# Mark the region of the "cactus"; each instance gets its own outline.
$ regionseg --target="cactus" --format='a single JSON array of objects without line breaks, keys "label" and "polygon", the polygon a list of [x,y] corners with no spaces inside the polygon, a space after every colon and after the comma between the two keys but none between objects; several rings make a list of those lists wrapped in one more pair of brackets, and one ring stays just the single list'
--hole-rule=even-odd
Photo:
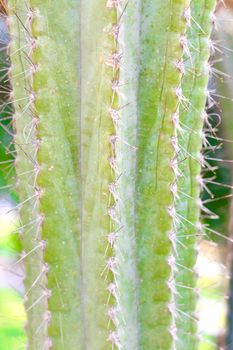
[{"label": "cactus", "polygon": [[208,117],[205,112],[205,108],[210,67],[208,61],[210,54],[210,37],[213,19],[212,16],[215,5],[215,1],[211,0],[205,1],[195,0],[191,2],[190,11],[186,14],[190,21],[189,27],[187,31],[187,38],[189,46],[185,54],[185,74],[182,81],[182,87],[184,102],[180,110],[180,128],[178,132],[178,136],[180,153],[178,159],[180,176],[178,180],[178,190],[177,211],[178,220],[177,239],[177,268],[178,270],[176,278],[177,286],[177,305],[179,316],[177,319],[177,326],[178,330],[177,339],[177,349],[196,349],[198,344],[197,329],[197,318],[195,314],[197,297],[195,264],[197,255],[197,232],[203,235],[204,231],[200,222],[200,210],[203,209],[200,199],[200,190],[204,183],[200,176],[201,168],[206,166],[205,161],[202,157],[201,152],[203,140],[203,125],[205,120],[208,124]]},{"label": "cactus", "polygon": [[209,56],[209,39],[214,0],[203,1],[173,0],[133,0],[129,1],[111,0],[85,1],[9,0],[9,26],[12,38],[10,46],[12,67],[9,73],[13,84],[12,100],[16,109],[13,118],[17,156],[15,162],[18,179],[18,190],[21,200],[19,207],[21,218],[22,257],[25,267],[25,305],[28,320],[25,327],[29,349],[162,349],[197,349],[197,330],[193,315],[196,303],[194,263],[196,259],[195,247],[199,228],[200,205],[198,205],[202,132],[208,75],[206,69]]}]

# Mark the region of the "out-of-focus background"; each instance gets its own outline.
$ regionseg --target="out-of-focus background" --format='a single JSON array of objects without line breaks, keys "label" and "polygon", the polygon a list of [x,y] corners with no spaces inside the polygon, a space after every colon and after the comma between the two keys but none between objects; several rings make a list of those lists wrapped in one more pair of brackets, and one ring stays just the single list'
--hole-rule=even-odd
[{"label": "out-of-focus background", "polygon": [[8,78],[8,68],[10,64],[6,49],[10,39],[7,30],[5,15],[5,10],[0,0],[0,84],[1,87],[0,92],[0,350],[18,350],[25,349],[25,337],[23,327],[25,320],[25,315],[23,303],[23,267],[20,261],[20,253],[21,249],[20,245],[19,232],[20,223],[16,206],[18,205],[18,199],[15,193],[15,187],[16,181],[14,169],[14,149],[12,143],[12,117],[13,107],[8,101],[8,96],[11,89]]},{"label": "out-of-focus background", "polygon": [[[233,1],[219,1],[216,13],[215,26],[212,38],[211,77],[209,82],[210,100],[208,106],[209,121],[213,132],[208,139],[211,146],[207,157],[217,159],[209,162],[219,168],[213,173],[204,172],[203,176],[212,180],[208,185],[208,191],[203,191],[202,198],[204,204],[213,215],[203,212],[203,223],[213,231],[208,230],[199,243],[197,267],[199,275],[198,282],[200,297],[197,312],[199,319],[200,341],[199,350],[209,350],[226,349],[225,342],[232,343],[226,350],[233,349],[233,242],[233,203],[232,196],[233,174]],[[9,63],[6,48],[9,42],[4,12],[0,5],[0,9],[3,13],[0,17],[0,63],[1,67],[0,72],[0,194],[0,350],[20,350],[25,348],[25,337],[23,329],[26,320],[23,304],[23,263],[20,257],[20,220],[18,216],[19,201],[15,192],[16,181],[14,167],[15,152],[12,143],[12,122],[11,118],[13,107],[7,102],[7,95],[10,90],[7,74]]]}]

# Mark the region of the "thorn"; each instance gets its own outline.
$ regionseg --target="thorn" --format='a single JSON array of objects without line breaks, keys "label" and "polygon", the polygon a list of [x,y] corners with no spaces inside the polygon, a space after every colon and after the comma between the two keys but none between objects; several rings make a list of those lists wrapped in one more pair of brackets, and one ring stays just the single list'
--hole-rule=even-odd
[{"label": "thorn", "polygon": [[121,4],[121,0],[107,0],[107,2],[106,7],[109,8],[116,8],[120,6]]},{"label": "thorn", "polygon": [[46,288],[45,288],[43,292],[43,294],[47,300],[48,299],[51,297],[52,293],[52,291],[50,289]]},{"label": "thorn", "polygon": [[40,246],[41,246],[43,253],[45,251],[47,244],[48,243],[44,240],[41,240],[40,242]]},{"label": "thorn", "polygon": [[51,312],[48,310],[47,310],[44,315],[44,320],[47,325],[49,325],[51,321]]},{"label": "thorn", "polygon": [[118,109],[109,108],[109,113],[112,119],[115,126],[117,126],[120,120],[119,113]]},{"label": "thorn", "polygon": [[176,249],[176,244],[177,240],[176,233],[175,231],[170,231],[168,235],[168,237],[172,244],[173,249],[177,256],[178,256],[177,247]]},{"label": "thorn", "polygon": [[177,136],[173,136],[170,138],[171,144],[173,147],[176,153],[178,154],[180,150],[178,143],[178,139]]},{"label": "thorn", "polygon": [[186,72],[185,67],[184,61],[181,60],[177,62],[176,66],[181,73],[183,74],[181,75],[185,75]]},{"label": "thorn", "polygon": [[177,332],[177,327],[174,325],[172,325],[169,330],[169,332],[174,340],[177,341],[178,341]]},{"label": "thorn", "polygon": [[27,16],[27,22],[31,23],[36,14],[36,11],[31,8],[29,8]]},{"label": "thorn", "polygon": [[110,184],[109,182],[108,189],[109,187],[109,191],[113,196],[114,197],[115,197],[117,188],[117,186],[115,182],[111,182]]},{"label": "thorn", "polygon": [[181,34],[180,40],[180,44],[182,48],[184,48],[188,46],[188,44],[186,36],[182,35]]},{"label": "thorn", "polygon": [[42,273],[48,273],[49,269],[49,265],[46,263],[44,263],[42,267]]},{"label": "thorn", "polygon": [[113,80],[112,83],[112,90],[116,92],[118,91],[119,87],[119,81],[117,80]]},{"label": "thorn", "polygon": [[35,191],[35,195],[37,199],[41,199],[43,195],[44,191],[44,189],[40,188],[36,188]]},{"label": "thorn", "polygon": [[172,269],[174,272],[176,265],[176,260],[174,256],[172,255],[170,255],[167,260],[168,264]]},{"label": "thorn", "polygon": [[167,283],[167,284],[169,288],[173,294],[178,294],[177,290],[176,289],[176,285],[175,280],[174,278],[170,278]]},{"label": "thorn", "polygon": [[110,271],[112,272],[114,276],[118,274],[116,270],[117,266],[117,261],[116,257],[110,257],[108,260],[106,265],[101,275],[103,275],[105,272],[106,270],[108,274],[109,270]]},{"label": "thorn", "polygon": [[115,232],[110,232],[108,235],[107,240],[108,238],[108,243],[109,243],[111,248],[113,248],[116,242],[117,238],[117,233]]},{"label": "thorn", "polygon": [[53,345],[51,338],[47,337],[46,338],[44,345],[44,349],[47,350],[48,350],[52,349]]},{"label": "thorn", "polygon": [[30,41],[30,46],[32,50],[35,50],[37,46],[37,40],[34,38],[33,37]]},{"label": "thorn", "polygon": [[105,60],[105,64],[110,67],[114,68],[118,68],[117,69],[120,67],[122,56],[123,58],[123,54],[121,53],[120,53],[114,52],[116,53],[113,53]]},{"label": "thorn", "polygon": [[108,214],[113,221],[117,221],[118,223],[117,216],[117,210],[116,205],[114,205],[108,209]]},{"label": "thorn", "polygon": [[118,308],[114,307],[110,307],[112,308],[109,308],[107,314],[111,321],[115,324],[117,323],[117,318]]},{"label": "thorn", "polygon": [[176,211],[174,206],[168,206],[167,211],[169,215],[173,218],[176,216]]},{"label": "thorn", "polygon": [[112,27],[111,32],[110,32],[112,36],[113,36],[115,40],[118,40],[119,33],[120,27],[118,24],[114,24]]},{"label": "thorn", "polygon": [[176,181],[174,182],[170,185],[170,189],[175,199],[179,197],[178,195],[178,191],[177,182]]},{"label": "thorn", "polygon": [[113,150],[115,151],[116,143],[118,138],[117,135],[114,134],[109,136],[109,141],[111,145]]},{"label": "thorn", "polygon": [[109,337],[108,337],[107,341],[111,342],[112,344],[112,348],[113,350],[115,346],[119,349],[121,348],[120,341],[119,343],[119,338],[118,334],[114,331],[110,331]]},{"label": "thorn", "polygon": [[168,307],[169,311],[175,319],[177,317],[177,313],[175,301],[172,300],[172,302],[171,300],[169,304],[168,302]]},{"label": "thorn", "polygon": [[107,289],[108,289],[109,293],[115,297],[116,299],[117,297],[117,286],[116,284],[112,282],[113,283],[110,283]]},{"label": "thorn", "polygon": [[191,17],[192,19],[191,14],[191,10],[190,6],[186,8],[184,12],[184,17],[187,23],[187,26],[190,27],[191,27]]},{"label": "thorn", "polygon": [[116,158],[112,157],[111,157],[107,160],[109,160],[109,163],[113,171],[117,173],[118,174],[117,166],[116,162],[117,164]]}]

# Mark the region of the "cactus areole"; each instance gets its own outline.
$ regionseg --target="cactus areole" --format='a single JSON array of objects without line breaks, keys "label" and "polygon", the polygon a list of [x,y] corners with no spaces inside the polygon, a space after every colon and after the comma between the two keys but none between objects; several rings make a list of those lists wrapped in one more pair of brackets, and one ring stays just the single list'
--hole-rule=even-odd
[{"label": "cactus areole", "polygon": [[25,297],[27,346],[28,350],[116,350],[196,350],[198,346],[197,322],[195,313],[197,296],[195,267],[197,237],[201,229],[200,218],[201,157],[202,135],[208,77],[209,44],[215,0],[58,0],[9,0],[9,28],[11,35],[9,50],[12,64],[9,73],[13,88],[11,99],[14,104],[13,122],[15,131],[16,166],[20,199],[21,235],[25,270]]}]

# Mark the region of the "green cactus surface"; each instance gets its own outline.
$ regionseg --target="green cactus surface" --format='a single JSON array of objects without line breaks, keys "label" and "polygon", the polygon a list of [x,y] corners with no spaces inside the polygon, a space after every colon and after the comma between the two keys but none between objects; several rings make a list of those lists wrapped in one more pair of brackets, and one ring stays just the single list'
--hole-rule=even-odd
[{"label": "green cactus surface", "polygon": [[197,349],[197,329],[194,315],[196,306],[196,275],[194,270],[200,211],[198,200],[200,193],[201,154],[202,134],[208,76],[209,40],[214,0],[124,0],[61,0],[52,2],[48,0],[9,0],[9,28],[12,38],[10,48],[12,66],[10,76],[13,86],[12,100],[15,110],[13,118],[17,156],[15,162],[18,179],[18,190],[21,201],[18,207],[21,215],[22,260],[25,266],[25,297],[27,346],[29,350],[116,350],[144,350]]},{"label": "green cactus surface", "polygon": [[180,127],[178,132],[178,136],[180,153],[178,158],[180,177],[179,175],[178,186],[177,214],[179,222],[177,226],[177,271],[176,275],[177,289],[177,310],[179,317],[177,317],[177,349],[197,349],[198,345],[197,328],[196,304],[198,292],[196,288],[196,272],[195,267],[197,255],[197,234],[201,235],[204,233],[200,222],[200,212],[202,208],[200,197],[200,190],[203,185],[200,175],[201,167],[205,167],[204,159],[202,159],[201,151],[203,140],[203,131],[204,121],[208,119],[205,110],[205,106],[207,98],[207,87],[210,69],[208,62],[210,54],[210,36],[212,28],[213,17],[213,13],[215,6],[215,0],[203,1],[195,0],[191,2],[190,8],[186,15],[190,22],[187,32],[188,45],[184,57],[184,66],[185,74],[182,80],[182,92],[184,96],[184,100],[180,112]]}]

